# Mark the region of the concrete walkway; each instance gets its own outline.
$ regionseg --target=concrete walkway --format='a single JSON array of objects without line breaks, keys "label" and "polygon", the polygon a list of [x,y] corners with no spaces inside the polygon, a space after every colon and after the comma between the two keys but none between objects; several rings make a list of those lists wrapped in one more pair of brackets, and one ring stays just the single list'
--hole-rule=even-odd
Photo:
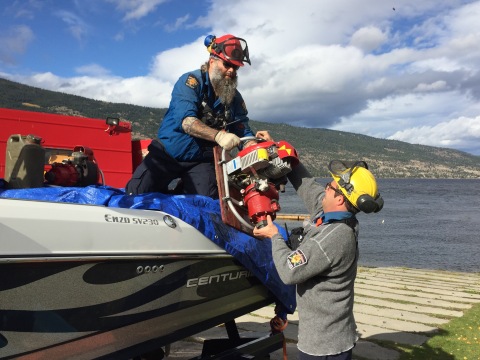
[{"label": "concrete walkway", "polygon": [[[398,352],[378,345],[377,340],[385,340],[402,344],[421,345],[443,325],[453,318],[462,316],[464,311],[480,301],[480,274],[397,268],[359,268],[355,288],[355,302],[354,311],[360,340],[354,349],[354,359],[385,360],[396,360],[400,357]],[[170,354],[167,359],[185,360],[200,355],[203,339],[226,337],[225,329],[220,326],[171,345]],[[264,336],[270,331],[269,320],[275,316],[273,306],[269,306],[236,319],[237,326],[242,337]],[[287,349],[288,359],[292,360],[297,358],[297,351],[296,347],[298,327],[298,318],[296,313],[289,316],[289,324],[284,333],[287,339]],[[271,354],[271,360],[283,360],[283,351],[279,350]]]}]

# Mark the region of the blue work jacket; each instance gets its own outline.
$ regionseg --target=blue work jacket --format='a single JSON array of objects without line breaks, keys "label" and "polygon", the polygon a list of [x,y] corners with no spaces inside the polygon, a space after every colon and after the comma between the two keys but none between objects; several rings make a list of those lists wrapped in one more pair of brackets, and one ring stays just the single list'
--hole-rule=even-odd
[{"label": "blue work jacket", "polygon": [[[206,86],[207,104],[217,114],[225,112],[224,106],[219,99],[215,99],[215,95],[207,73],[202,78],[201,69],[195,71],[183,74],[175,84],[172,93],[171,101],[168,109],[158,131],[158,138],[162,143],[169,154],[178,161],[208,161],[212,159],[212,149],[216,144],[212,142],[193,137],[184,132],[182,125],[183,120],[187,117],[191,117],[202,118],[199,112],[204,96],[204,89]],[[227,126],[227,131],[234,133],[239,137],[254,136],[254,135],[248,124],[248,113],[243,99],[240,93],[236,90],[236,94],[230,107],[230,117],[232,124]]]}]

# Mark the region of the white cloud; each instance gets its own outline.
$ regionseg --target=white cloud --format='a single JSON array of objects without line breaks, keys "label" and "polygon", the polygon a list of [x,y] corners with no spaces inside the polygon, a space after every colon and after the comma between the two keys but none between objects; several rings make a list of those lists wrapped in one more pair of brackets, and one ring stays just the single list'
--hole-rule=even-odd
[{"label": "white cloud", "polygon": [[462,117],[442,122],[429,126],[420,126],[398,131],[388,137],[390,139],[404,141],[412,143],[443,147],[457,148],[465,151],[480,152],[480,146],[479,141],[480,135],[480,115],[475,118]]},{"label": "white cloud", "polygon": [[[163,104],[168,103],[170,99],[170,94],[171,84],[152,77],[137,77],[124,79],[103,73],[99,76],[82,76],[66,79],[48,72],[28,77],[28,83],[33,86],[45,88],[45,84],[48,84],[48,89],[54,91],[73,94],[97,100],[110,102],[115,98],[118,103],[138,104],[151,107],[164,107]],[[1,76],[25,83],[27,79],[22,77],[16,77],[15,79],[0,73]],[[149,98],[145,100],[145,94],[149,94]],[[99,70],[95,65],[91,68]]]},{"label": "white cloud", "polygon": [[69,11],[61,10],[55,11],[55,15],[63,21],[67,25],[67,29],[74,38],[80,42],[84,41],[89,31],[89,26],[83,21],[84,20],[75,14]]},{"label": "white cloud", "polygon": [[82,66],[76,68],[75,71],[79,74],[87,76],[92,76],[96,77],[109,75],[110,73],[111,72],[100,65],[96,64],[91,64]]},{"label": "white cloud", "polygon": [[168,0],[137,0],[133,1],[129,0],[107,0],[108,2],[113,3],[120,12],[124,13],[124,20],[138,20],[146,16],[157,8],[161,4]]},{"label": "white cloud", "polygon": [[14,1],[11,5],[7,5],[4,9],[5,13],[15,18],[22,19],[26,19],[30,20],[34,18],[38,12],[45,4],[40,0],[28,0],[26,1]]},{"label": "white cloud", "polygon": [[[381,138],[388,138],[398,131],[413,129],[423,126],[432,127],[438,123],[462,116],[462,114],[474,117],[480,110],[478,105],[470,105],[469,99],[465,99],[461,94],[451,91],[450,92],[434,93],[413,93],[401,95],[393,95],[389,97],[377,100],[372,100],[368,102],[364,109],[350,117],[342,118],[341,122],[331,128],[337,130],[362,133]],[[457,108],[463,109],[459,112]]]},{"label": "white cloud", "polygon": [[181,28],[189,21],[191,15],[187,14],[182,17],[177,18],[174,24],[172,25],[167,25],[165,26],[165,30],[168,32],[173,32]]},{"label": "white cloud", "polygon": [[8,29],[4,32],[0,32],[0,62],[3,62],[7,64],[14,64],[16,56],[25,52],[28,45],[34,39],[34,35],[32,30],[27,26],[23,25],[19,25]]},{"label": "white cloud", "polygon": [[[208,60],[209,55],[203,43],[204,38],[200,38],[192,43],[176,48],[164,51],[156,55],[152,62],[149,75],[170,83],[171,87],[169,94],[179,76],[186,72],[200,68],[201,65]],[[169,101],[162,105],[167,108]]]},{"label": "white cloud", "polygon": [[[251,118],[259,121],[286,122],[294,125],[323,127],[406,141],[468,149],[480,155],[480,149],[472,145],[476,141],[480,144],[480,136],[475,125],[480,115],[480,49],[477,45],[480,41],[480,1],[456,0],[441,2],[434,0],[403,0],[392,5],[382,0],[367,0],[360,2],[341,0],[328,2],[315,0],[297,0],[294,7],[289,0],[277,0],[274,5],[256,0],[242,0],[236,1],[208,0],[209,11],[206,15],[195,19],[192,15],[178,18],[171,29],[176,29],[188,19],[193,28],[205,31],[186,43],[160,52],[152,57],[149,73],[129,78],[113,77],[107,69],[92,64],[77,68],[84,77],[60,78],[50,73],[40,74],[22,81],[42,87],[108,101],[132,103],[145,106],[168,107],[172,86],[182,73],[199,67],[208,57],[203,41],[205,35],[230,33],[247,39],[253,65],[239,70],[239,88],[246,102]],[[105,0],[114,4],[125,20],[133,22],[161,9],[162,0]]]},{"label": "white cloud", "polygon": [[351,45],[363,50],[369,52],[376,49],[381,45],[387,40],[387,34],[383,33],[381,29],[373,26],[366,26],[368,27],[363,27],[358,30],[352,35],[350,43]]},{"label": "white cloud", "polygon": [[447,90],[447,86],[446,82],[442,80],[439,80],[429,84],[423,83],[418,84],[416,88],[413,90],[416,92],[423,92],[438,91]]}]

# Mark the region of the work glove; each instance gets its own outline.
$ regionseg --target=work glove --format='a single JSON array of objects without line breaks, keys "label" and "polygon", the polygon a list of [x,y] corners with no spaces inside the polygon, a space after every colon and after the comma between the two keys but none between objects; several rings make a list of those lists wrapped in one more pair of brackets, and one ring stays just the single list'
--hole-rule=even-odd
[{"label": "work glove", "polygon": [[215,142],[216,142],[224,149],[228,151],[239,145],[241,141],[239,137],[232,133],[229,133],[224,131],[220,131],[216,134],[215,138]]}]

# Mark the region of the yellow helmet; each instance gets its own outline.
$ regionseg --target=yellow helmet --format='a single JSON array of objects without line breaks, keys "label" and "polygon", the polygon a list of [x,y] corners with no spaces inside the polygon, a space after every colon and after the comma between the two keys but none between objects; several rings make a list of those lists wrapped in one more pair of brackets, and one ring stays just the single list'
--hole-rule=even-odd
[{"label": "yellow helmet", "polygon": [[337,183],[339,189],[352,205],[359,210],[368,213],[380,211],[383,207],[384,202],[378,191],[376,179],[368,169],[368,165],[365,161],[347,162],[336,160],[332,160],[328,167],[333,178]]}]

